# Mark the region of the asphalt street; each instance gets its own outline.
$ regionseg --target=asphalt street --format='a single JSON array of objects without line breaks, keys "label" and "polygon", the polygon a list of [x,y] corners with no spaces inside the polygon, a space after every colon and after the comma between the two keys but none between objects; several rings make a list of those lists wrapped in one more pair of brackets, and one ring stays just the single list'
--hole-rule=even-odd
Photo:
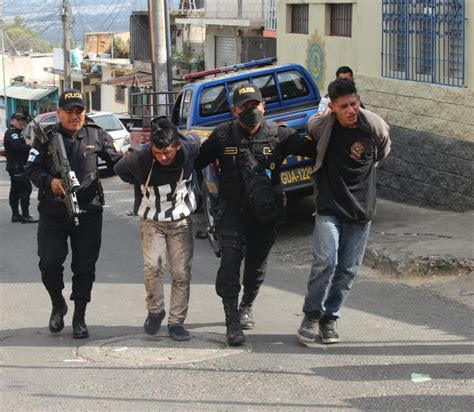
[{"label": "asphalt street", "polygon": [[[424,289],[388,280],[364,266],[338,323],[342,343],[330,346],[317,343],[309,347],[299,344],[295,334],[301,320],[301,311],[311,259],[312,208],[310,200],[291,205],[288,219],[271,254],[266,281],[255,305],[256,328],[248,333],[248,344],[240,348],[226,348],[222,305],[214,291],[214,280],[218,262],[206,241],[196,240],[190,303],[187,324],[192,334],[192,341],[176,343],[167,336],[165,326],[155,338],[143,334],[143,322],[146,316],[138,220],[126,214],[132,206],[133,189],[115,177],[103,179],[107,204],[104,215],[103,242],[92,299],[86,318],[90,332],[90,339],[74,340],[71,336],[71,302],[64,332],[51,336],[47,327],[51,304],[41,282],[36,251],[36,225],[12,224],[8,203],[9,179],[0,161],[0,307],[1,311],[0,352],[0,406],[3,411],[76,410],[102,410],[125,411],[150,410],[304,410],[465,411],[473,409],[473,348],[472,307]],[[65,263],[66,297],[71,292],[69,258]],[[203,215],[194,215],[195,230],[204,227]],[[170,279],[166,278],[168,300]]]}]

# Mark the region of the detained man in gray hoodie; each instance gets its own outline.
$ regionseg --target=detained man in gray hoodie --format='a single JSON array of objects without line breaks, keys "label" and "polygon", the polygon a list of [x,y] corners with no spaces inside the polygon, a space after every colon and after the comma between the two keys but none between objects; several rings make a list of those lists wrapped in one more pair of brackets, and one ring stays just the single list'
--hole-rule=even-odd
[{"label": "detained man in gray hoodie", "polygon": [[199,153],[200,141],[197,136],[181,136],[175,125],[165,116],[152,120],[151,142],[143,146],[140,150],[134,151],[116,164],[114,171],[123,181],[136,185],[140,185],[141,195],[137,213],[141,220],[141,237],[144,260],[144,278],[146,293],[146,303],[148,314],[144,324],[144,329],[147,334],[156,335],[166,314],[164,299],[163,277],[168,265],[171,274],[172,282],[168,324],[168,330],[171,338],[177,341],[190,340],[190,333],[183,327],[187,313],[190,293],[191,265],[193,253],[192,221],[190,215],[196,210],[198,197],[193,174],[195,160]]}]

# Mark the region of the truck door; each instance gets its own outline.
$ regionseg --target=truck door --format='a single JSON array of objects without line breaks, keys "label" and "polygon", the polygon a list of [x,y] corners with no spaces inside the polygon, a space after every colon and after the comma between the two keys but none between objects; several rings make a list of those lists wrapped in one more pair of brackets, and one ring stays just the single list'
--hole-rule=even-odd
[{"label": "truck door", "polygon": [[188,126],[188,121],[190,113],[192,96],[192,90],[188,89],[179,94],[178,98],[177,98],[173,109],[172,118],[173,123],[181,130],[186,130]]}]

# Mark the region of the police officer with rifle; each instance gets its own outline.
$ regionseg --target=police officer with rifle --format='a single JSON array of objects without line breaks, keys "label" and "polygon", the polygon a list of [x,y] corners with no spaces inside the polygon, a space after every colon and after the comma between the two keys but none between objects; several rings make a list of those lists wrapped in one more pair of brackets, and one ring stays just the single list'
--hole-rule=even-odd
[{"label": "police officer with rifle", "polygon": [[[216,279],[216,292],[222,298],[225,314],[227,330],[227,343],[232,346],[242,345],[246,339],[241,329],[252,329],[255,323],[252,312],[252,306],[265,276],[268,255],[276,239],[276,228],[284,216],[285,199],[280,181],[280,166],[284,159],[291,154],[315,157],[316,147],[312,141],[302,137],[293,129],[268,122],[263,117],[265,104],[260,91],[256,85],[244,84],[234,89],[232,111],[236,120],[220,125],[202,145],[199,156],[195,163],[195,168],[202,168],[218,160],[220,170],[217,214],[217,233],[222,251],[222,256]],[[245,264],[243,275],[243,294],[239,307],[240,279],[240,268],[243,257]]]},{"label": "police officer with rifle", "polygon": [[105,160],[110,169],[122,156],[120,149],[111,136],[97,125],[86,122],[86,105],[82,93],[78,90],[67,90],[62,93],[59,99],[57,112],[59,120],[58,124],[43,129],[37,124],[32,127],[35,135],[28,159],[27,172],[31,180],[38,188],[39,209],[38,246],[39,264],[43,283],[49,294],[52,302],[52,311],[48,327],[52,333],[59,333],[64,328],[64,316],[67,312],[68,308],[62,293],[64,287],[63,276],[63,265],[68,252],[68,238],[70,239],[72,258],[71,268],[73,273],[71,299],[75,304],[72,322],[74,338],[85,338],[89,336],[85,318],[86,307],[91,298],[92,285],[95,279],[95,265],[98,258],[101,244],[102,218],[104,199],[103,192],[97,168],[98,156]]}]

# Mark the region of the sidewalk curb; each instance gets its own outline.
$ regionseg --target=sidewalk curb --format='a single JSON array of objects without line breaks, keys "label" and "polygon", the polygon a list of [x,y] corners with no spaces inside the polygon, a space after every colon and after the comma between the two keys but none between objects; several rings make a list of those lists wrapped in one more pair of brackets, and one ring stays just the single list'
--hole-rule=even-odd
[{"label": "sidewalk curb", "polygon": [[385,274],[390,275],[395,275],[399,277],[415,276],[426,277],[441,275],[468,273],[474,271],[474,260],[470,259],[462,259],[449,256],[441,256],[437,255],[427,256],[414,256],[409,253],[394,253],[381,250],[375,245],[368,244],[364,259],[364,264],[371,267],[379,270]]}]

